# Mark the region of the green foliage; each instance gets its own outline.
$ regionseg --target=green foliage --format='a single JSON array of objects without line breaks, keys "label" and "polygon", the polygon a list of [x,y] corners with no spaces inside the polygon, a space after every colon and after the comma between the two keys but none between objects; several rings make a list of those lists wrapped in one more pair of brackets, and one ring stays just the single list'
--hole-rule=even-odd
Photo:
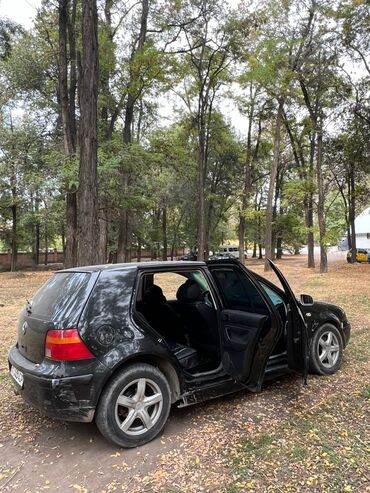
[{"label": "green foliage", "polygon": [[[326,243],[335,244],[346,228],[346,202],[350,167],[355,170],[355,202],[359,209],[369,204],[369,87],[368,58],[370,47],[368,2],[319,0],[311,4],[297,0],[265,0],[233,9],[219,0],[160,0],[150,3],[145,41],[138,50],[142,3],[107,2],[99,12],[99,64],[100,68],[98,164],[100,210],[108,223],[108,250],[115,252],[122,209],[131,209],[133,241],[158,253],[167,239],[169,247],[195,247],[199,222],[198,197],[200,142],[204,138],[204,189],[207,247],[216,251],[223,238],[236,241],[240,216],[245,218],[247,245],[264,243],[266,198],[273,154],[273,142],[278,98],[284,98],[284,125],[282,129],[273,228],[276,237],[281,237],[285,248],[296,250],[307,241],[304,207],[311,198],[315,225],[311,228],[317,240],[317,196],[316,174],[318,115],[324,121],[322,170],[325,192]],[[34,250],[36,228],[40,229],[40,239],[50,245],[60,245],[65,226],[65,193],[78,190],[79,141],[74,155],[65,158],[61,121],[58,76],[58,12],[56,4],[43,2],[33,28],[29,31],[0,18],[0,241],[3,249],[9,248],[12,238],[12,206],[18,207],[18,248]],[[247,119],[238,136],[223,113],[225,99],[232,100]],[[122,135],[128,98],[133,102],[132,144],[124,144]],[[77,60],[81,57],[81,5],[78,1],[75,22]],[[246,201],[245,172],[247,162],[251,167],[251,189]],[[347,69],[348,57],[361,68],[355,79]],[[79,104],[76,96],[77,133],[79,125]],[[309,24],[311,6],[314,10],[314,22]],[[314,116],[307,106],[307,97],[312,103]],[[126,190],[123,175],[130,175]]]}]

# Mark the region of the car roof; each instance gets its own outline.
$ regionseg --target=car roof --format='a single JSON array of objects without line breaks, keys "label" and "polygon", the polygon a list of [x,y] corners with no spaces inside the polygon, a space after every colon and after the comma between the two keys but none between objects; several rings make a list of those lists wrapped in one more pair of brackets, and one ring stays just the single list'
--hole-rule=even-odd
[{"label": "car roof", "polygon": [[57,273],[70,272],[89,272],[112,271],[122,271],[143,269],[152,268],[159,268],[168,267],[172,268],[185,267],[198,267],[205,266],[207,263],[200,261],[150,261],[146,262],[137,262],[125,263],[109,264],[86,266],[64,269]]}]

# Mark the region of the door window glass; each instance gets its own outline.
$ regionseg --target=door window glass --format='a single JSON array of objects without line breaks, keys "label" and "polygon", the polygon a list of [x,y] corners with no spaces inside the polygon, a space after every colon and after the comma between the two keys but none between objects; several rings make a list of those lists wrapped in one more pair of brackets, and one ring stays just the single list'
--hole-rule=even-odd
[{"label": "door window glass", "polygon": [[212,273],[214,277],[223,298],[225,304],[228,309],[261,313],[268,313],[266,305],[263,299],[256,288],[247,276],[233,269],[214,269]]}]

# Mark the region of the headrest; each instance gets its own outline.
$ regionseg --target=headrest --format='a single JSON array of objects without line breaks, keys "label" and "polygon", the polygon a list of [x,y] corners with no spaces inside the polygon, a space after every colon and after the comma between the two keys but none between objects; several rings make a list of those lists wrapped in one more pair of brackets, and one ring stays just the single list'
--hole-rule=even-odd
[{"label": "headrest", "polygon": [[145,289],[145,291],[143,297],[143,301],[144,303],[153,305],[154,304],[162,304],[166,303],[166,299],[161,288],[154,284]]},{"label": "headrest", "polygon": [[203,300],[202,299],[202,289],[196,281],[188,279],[186,282],[179,287],[176,296],[178,301],[185,303],[189,303]]}]

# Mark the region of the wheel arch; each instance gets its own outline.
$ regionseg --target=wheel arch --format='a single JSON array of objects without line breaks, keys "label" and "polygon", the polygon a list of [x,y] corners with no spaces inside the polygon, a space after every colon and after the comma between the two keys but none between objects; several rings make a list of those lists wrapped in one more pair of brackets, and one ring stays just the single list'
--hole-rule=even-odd
[{"label": "wheel arch", "polygon": [[177,372],[173,365],[166,359],[160,356],[152,354],[138,354],[127,358],[116,366],[103,383],[100,390],[97,404],[98,404],[104,389],[116,374],[124,369],[124,368],[136,363],[146,363],[158,368],[163,373],[167,380],[170,388],[171,398],[171,404],[179,400],[181,393],[181,386],[179,377]]},{"label": "wheel arch", "polygon": [[[321,322],[318,326],[314,332],[314,333],[326,324],[328,324],[332,325],[339,331],[342,341],[343,347],[347,346],[346,345],[345,337],[344,335],[343,328],[342,328],[340,320],[337,318],[330,318]],[[314,338],[312,337],[311,341]]]}]

